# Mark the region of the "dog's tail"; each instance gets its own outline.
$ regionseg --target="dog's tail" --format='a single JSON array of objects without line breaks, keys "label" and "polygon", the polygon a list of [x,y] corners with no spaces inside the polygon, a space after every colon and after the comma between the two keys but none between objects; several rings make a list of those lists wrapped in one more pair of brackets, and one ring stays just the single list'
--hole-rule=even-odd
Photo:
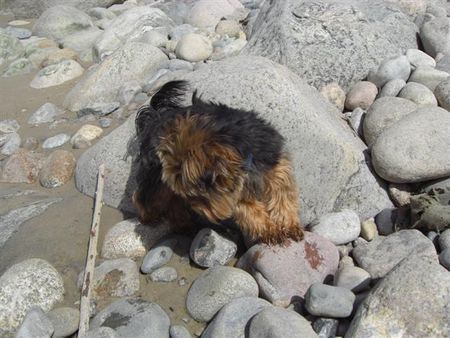
[{"label": "dog's tail", "polygon": [[168,108],[179,108],[183,106],[184,97],[189,87],[189,83],[186,81],[179,80],[169,82],[162,86],[160,90],[153,96],[150,102],[150,106],[156,110],[160,110]]}]

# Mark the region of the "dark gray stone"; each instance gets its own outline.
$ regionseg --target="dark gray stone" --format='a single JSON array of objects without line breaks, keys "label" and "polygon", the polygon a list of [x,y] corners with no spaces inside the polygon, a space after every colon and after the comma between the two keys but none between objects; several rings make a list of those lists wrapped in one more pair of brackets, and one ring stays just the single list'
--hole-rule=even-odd
[{"label": "dark gray stone", "polygon": [[164,245],[159,245],[156,247],[151,249],[146,255],[143,260],[141,267],[141,271],[144,273],[150,273],[159,268],[163,266],[170,261],[171,257],[172,257],[173,253],[172,249],[168,246]]},{"label": "dark gray stone", "polygon": [[340,287],[336,287],[318,283],[311,286],[305,296],[305,306],[307,311],[312,315],[319,316],[337,318],[344,318],[349,317],[353,309],[353,304],[355,300],[355,296],[351,291],[346,288]]},{"label": "dark gray stone", "polygon": [[314,321],[314,322],[312,326],[314,330],[318,335],[318,338],[333,338],[336,336],[339,323],[339,321],[335,319],[329,318],[319,318]]}]

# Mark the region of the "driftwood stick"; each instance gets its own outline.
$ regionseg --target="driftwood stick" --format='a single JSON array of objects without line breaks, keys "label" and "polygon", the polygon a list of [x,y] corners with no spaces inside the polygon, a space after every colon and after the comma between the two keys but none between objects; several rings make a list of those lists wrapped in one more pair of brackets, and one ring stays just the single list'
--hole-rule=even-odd
[{"label": "driftwood stick", "polygon": [[99,227],[103,194],[104,178],[104,174],[105,168],[104,164],[99,165],[97,185],[95,199],[94,211],[89,239],[89,245],[85,269],[83,285],[81,291],[80,314],[80,318],[78,334],[78,338],[84,338],[89,328],[90,301],[92,288],[91,283],[93,279],[94,270],[97,253],[97,247]]}]

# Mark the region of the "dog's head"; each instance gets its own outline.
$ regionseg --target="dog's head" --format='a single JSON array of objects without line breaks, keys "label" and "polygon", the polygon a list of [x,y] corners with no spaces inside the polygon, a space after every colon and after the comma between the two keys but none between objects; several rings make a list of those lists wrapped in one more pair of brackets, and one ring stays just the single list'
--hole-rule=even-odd
[{"label": "dog's head", "polygon": [[194,210],[212,222],[216,223],[232,216],[235,207],[242,192],[245,175],[242,158],[238,152],[230,146],[217,141],[212,131],[208,126],[209,121],[204,117],[197,115],[179,116],[165,132],[161,139],[157,148],[157,154],[162,164],[162,180],[177,194],[187,200]]}]

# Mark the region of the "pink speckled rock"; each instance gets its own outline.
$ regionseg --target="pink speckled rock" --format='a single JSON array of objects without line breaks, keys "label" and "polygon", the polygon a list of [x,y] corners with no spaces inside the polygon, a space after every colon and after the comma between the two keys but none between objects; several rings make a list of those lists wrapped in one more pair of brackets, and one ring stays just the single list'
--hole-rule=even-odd
[{"label": "pink speckled rock", "polygon": [[286,306],[293,300],[300,298],[303,299],[306,292],[311,284],[323,282],[329,276],[333,276],[337,270],[339,259],[338,251],[335,245],[328,240],[318,235],[306,231],[304,240],[298,243],[292,242],[288,247],[274,246],[270,246],[263,244],[258,244],[251,247],[240,259],[237,264],[237,267],[247,270],[252,274],[258,283],[262,296],[277,305]]}]

